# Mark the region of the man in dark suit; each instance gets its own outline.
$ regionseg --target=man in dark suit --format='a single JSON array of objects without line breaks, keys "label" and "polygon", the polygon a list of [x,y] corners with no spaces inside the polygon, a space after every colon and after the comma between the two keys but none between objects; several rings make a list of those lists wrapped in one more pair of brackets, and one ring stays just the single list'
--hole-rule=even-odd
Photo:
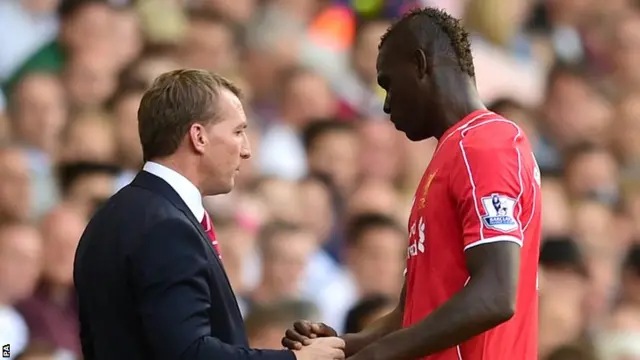
[{"label": "man in dark suit", "polygon": [[84,360],[116,359],[301,360],[325,360],[344,359],[344,342],[339,338],[317,339],[313,345],[298,351],[249,349],[242,318],[222,264],[211,222],[202,204],[202,196],[221,194],[231,191],[242,160],[251,157],[245,129],[247,125],[237,88],[224,78],[206,71],[196,70],[178,70],[161,75],[144,95],[138,112],[139,130],[145,163],[143,169],[132,182],[107,201],[91,220],[79,242],[74,265],[74,280],[79,300],[79,312]]}]

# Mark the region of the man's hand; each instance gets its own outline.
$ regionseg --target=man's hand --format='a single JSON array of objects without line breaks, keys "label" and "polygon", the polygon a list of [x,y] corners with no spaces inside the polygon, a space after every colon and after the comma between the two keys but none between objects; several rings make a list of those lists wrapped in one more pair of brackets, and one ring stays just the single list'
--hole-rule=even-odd
[{"label": "man's hand", "polygon": [[337,333],[334,329],[323,323],[315,323],[305,320],[295,321],[292,328],[288,329],[285,333],[285,337],[282,338],[282,345],[291,350],[300,350],[305,346],[310,344],[312,339],[326,337],[336,337]]},{"label": "man's hand", "polygon": [[297,360],[344,360],[345,358],[344,350],[345,346],[345,342],[341,339],[336,337],[325,337],[316,339],[309,340],[308,346],[304,346],[301,350],[295,350],[294,353]]}]

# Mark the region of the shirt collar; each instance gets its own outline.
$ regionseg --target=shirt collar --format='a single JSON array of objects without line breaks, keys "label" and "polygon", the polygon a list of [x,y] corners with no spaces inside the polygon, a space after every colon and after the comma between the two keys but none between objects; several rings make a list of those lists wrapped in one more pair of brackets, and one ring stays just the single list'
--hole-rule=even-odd
[{"label": "shirt collar", "polygon": [[180,197],[182,199],[198,221],[202,221],[205,213],[205,210],[202,204],[202,197],[200,192],[194,184],[185,177],[174,170],[160,164],[153,162],[146,162],[143,167],[143,170],[159,177],[168,183]]}]

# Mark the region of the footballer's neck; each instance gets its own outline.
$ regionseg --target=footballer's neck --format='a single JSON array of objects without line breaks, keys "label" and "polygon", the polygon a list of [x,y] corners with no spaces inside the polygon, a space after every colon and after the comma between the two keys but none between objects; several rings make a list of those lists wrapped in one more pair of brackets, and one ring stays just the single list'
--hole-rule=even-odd
[{"label": "footballer's neck", "polygon": [[474,79],[467,76],[463,78],[458,77],[458,81],[450,81],[445,83],[448,84],[441,87],[441,93],[444,94],[442,101],[443,106],[440,118],[440,128],[436,138],[440,138],[448,129],[454,126],[468,115],[477,110],[486,110],[485,106],[481,100],[477,91]]}]

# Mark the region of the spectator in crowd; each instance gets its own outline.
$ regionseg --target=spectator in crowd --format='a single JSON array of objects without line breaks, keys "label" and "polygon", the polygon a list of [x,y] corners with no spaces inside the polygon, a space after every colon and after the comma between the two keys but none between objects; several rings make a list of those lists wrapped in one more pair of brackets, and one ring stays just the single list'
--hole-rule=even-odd
[{"label": "spectator in crowd", "polygon": [[249,343],[251,347],[267,349],[282,349],[281,340],[283,334],[293,321],[303,318],[312,320],[318,318],[317,308],[313,304],[309,302],[290,300],[282,300],[255,306],[246,317],[245,321]]},{"label": "spectator in crowd", "polygon": [[404,267],[404,260],[406,253],[405,231],[397,224],[393,218],[377,213],[366,213],[354,217],[349,224],[346,233],[345,260],[345,273],[335,279],[316,295],[317,302],[323,317],[331,327],[335,327],[337,331],[341,331],[347,311],[361,298],[369,295],[380,294],[396,297],[400,292],[402,284],[401,277]]},{"label": "spectator in crowd", "polygon": [[89,160],[105,162],[115,162],[117,150],[114,134],[114,126],[111,118],[102,112],[80,111],[72,115],[69,122],[61,135],[63,145],[58,152],[60,161],[85,161]]},{"label": "spectator in crowd", "polygon": [[596,341],[599,341],[599,351],[603,359],[624,359],[628,358],[632,359],[640,356],[640,347],[637,340],[640,335],[640,318],[637,307],[623,304],[616,307],[608,323],[604,324],[604,329],[600,333]]},{"label": "spectator in crowd", "polygon": [[568,195],[565,190],[564,182],[562,178],[553,174],[546,173],[542,178],[542,208],[546,210],[542,214],[542,221],[545,225],[543,232],[544,235],[563,235],[571,232],[572,222],[572,211]]},{"label": "spectator in crowd", "polygon": [[194,10],[189,13],[189,19],[190,19],[185,38],[181,45],[178,57],[183,64],[188,67],[213,70],[214,69],[229,74],[235,73],[238,62],[239,52],[233,26],[227,19],[219,15],[213,11]]},{"label": "spectator in crowd", "polygon": [[11,129],[16,141],[28,149],[28,164],[33,183],[34,201],[32,205],[36,214],[40,215],[50,208],[57,200],[57,194],[55,186],[50,180],[53,175],[54,167],[54,158],[60,144],[58,139],[67,123],[68,107],[65,101],[65,92],[60,80],[55,74],[35,72],[29,74],[19,81],[13,95],[10,99],[9,109],[11,116]]},{"label": "spectator in crowd", "polygon": [[581,346],[572,344],[573,345],[563,345],[557,348],[550,354],[544,359],[547,360],[593,360],[597,359],[595,354],[591,351]]},{"label": "spectator in crowd", "polygon": [[606,203],[615,204],[618,199],[619,173],[618,163],[612,153],[602,146],[586,143],[580,143],[571,147],[566,150],[565,163],[565,177],[570,194],[574,198],[578,198],[582,196],[591,196]]},{"label": "spectator in crowd", "polygon": [[42,253],[42,239],[37,230],[30,226],[18,223],[0,225],[0,336],[4,342],[11,345],[14,353],[19,354],[28,346],[30,330],[21,314],[15,309],[15,305],[20,301],[29,297],[34,289],[40,273]]},{"label": "spectator in crowd", "polygon": [[358,174],[357,158],[359,149],[357,136],[351,124],[334,120],[319,120],[308,125],[301,133],[307,156],[306,161],[308,165],[309,172],[315,174],[322,174],[329,177],[333,185],[335,185],[342,197],[354,191]]},{"label": "spectator in crowd", "polygon": [[354,41],[351,59],[352,67],[346,77],[341,77],[335,82],[334,86],[336,93],[339,97],[340,110],[341,114],[354,117],[361,116],[382,116],[383,97],[377,85],[377,73],[373,59],[376,59],[379,40],[391,23],[388,19],[380,19],[364,20],[359,22]]},{"label": "spectator in crowd", "polygon": [[261,271],[261,281],[246,299],[249,305],[267,303],[284,299],[294,299],[299,298],[306,264],[317,247],[317,241],[311,232],[294,224],[282,222],[274,222],[265,224],[258,240],[260,244],[261,253],[263,257]]},{"label": "spectator in crowd", "polygon": [[294,68],[286,71],[281,76],[282,90],[279,101],[281,110],[267,127],[262,138],[260,151],[261,157],[261,170],[266,174],[277,175],[296,180],[307,174],[307,165],[303,141],[300,133],[311,120],[328,118],[334,113],[336,106],[335,99],[325,79],[311,70],[300,68]]},{"label": "spectator in crowd", "polygon": [[69,351],[77,356],[81,355],[80,342],[78,337],[79,331],[75,294],[73,288],[73,259],[76,247],[86,224],[86,218],[75,209],[67,205],[60,205],[48,213],[44,218],[41,225],[41,230],[44,242],[43,271],[40,282],[33,295],[18,305],[18,309],[25,319],[30,330],[30,337],[32,341],[38,341],[61,350]]},{"label": "spectator in crowd", "polygon": [[48,158],[54,154],[58,145],[57,139],[60,135],[67,121],[67,107],[65,103],[65,92],[59,77],[53,74],[43,73],[31,73],[19,82],[12,97],[9,108],[11,116],[13,134],[16,140],[31,148],[34,152]]},{"label": "spectator in crowd", "polygon": [[138,106],[146,89],[147,85],[144,81],[137,79],[122,79],[121,83],[113,96],[106,105],[112,115],[114,135],[117,157],[123,169],[117,180],[116,187],[119,189],[132,181],[136,173],[142,166],[142,151],[138,134],[137,133],[137,114]]},{"label": "spectator in crowd", "polygon": [[114,183],[120,170],[118,167],[108,164],[96,162],[75,162],[61,164],[58,170],[61,197],[64,202],[73,206],[83,213],[88,218],[113,194],[114,188]]},{"label": "spectator in crowd", "polygon": [[21,148],[7,144],[0,144],[0,224],[17,221],[20,222],[30,220],[32,213],[32,195],[30,183],[32,178],[29,173],[27,153]]},{"label": "spectator in crowd", "polygon": [[106,55],[110,52],[107,48],[115,45],[112,39],[113,20],[114,10],[111,4],[105,1],[59,0],[58,17],[62,22],[57,39],[45,43],[18,67],[9,77],[3,86],[7,94],[11,96],[13,86],[23,75],[37,71],[58,73],[62,72],[66,63],[65,59],[67,55],[85,51],[89,49],[100,49],[108,53],[101,53],[107,58],[112,58]]},{"label": "spectator in crowd", "polygon": [[541,275],[540,312],[547,315],[540,318],[540,355],[544,357],[551,353],[555,348],[563,344],[577,341],[581,338],[586,320],[586,306],[589,275],[586,263],[576,243],[569,236],[556,236],[546,238],[541,249],[540,262]]},{"label": "spectator in crowd", "polygon": [[400,186],[407,185],[403,183],[406,175],[405,170],[406,164],[401,155],[403,152],[403,144],[407,144],[401,133],[397,132],[393,125],[383,118],[373,117],[371,118],[363,118],[363,121],[356,124],[357,136],[360,147],[358,152],[359,172],[361,177],[374,180],[380,180]]}]

